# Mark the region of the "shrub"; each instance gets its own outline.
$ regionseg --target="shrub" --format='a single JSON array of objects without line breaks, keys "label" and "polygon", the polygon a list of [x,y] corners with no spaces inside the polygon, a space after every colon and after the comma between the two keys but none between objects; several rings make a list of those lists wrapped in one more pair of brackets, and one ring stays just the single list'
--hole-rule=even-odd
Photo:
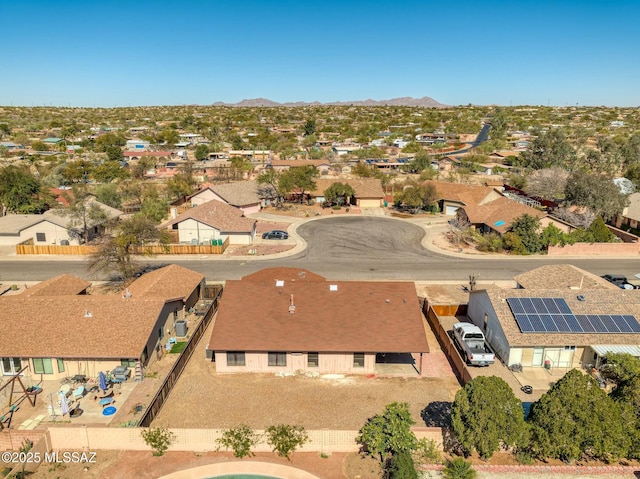
[{"label": "shrub", "polygon": [[156,428],[141,430],[141,435],[146,444],[152,448],[154,456],[162,456],[167,450],[175,438],[175,435],[166,428],[159,427]]},{"label": "shrub", "polygon": [[470,463],[466,461],[461,457],[457,457],[447,462],[446,466],[442,472],[444,479],[474,479],[476,476],[476,472]]},{"label": "shrub", "polygon": [[387,461],[387,465],[385,473],[385,477],[388,479],[419,479],[415,468],[413,459],[409,452],[405,451],[394,455]]},{"label": "shrub", "polygon": [[414,453],[415,460],[423,463],[432,464],[436,464],[441,463],[442,459],[440,449],[437,442],[431,439],[423,438],[417,441],[416,446]]},{"label": "shrub", "polygon": [[218,451],[222,448],[233,450],[235,457],[241,458],[254,455],[251,449],[254,446],[259,442],[260,438],[248,425],[242,425],[235,428],[228,429],[223,432],[221,437],[216,441],[218,445]]},{"label": "shrub", "polygon": [[280,424],[269,426],[266,431],[267,439],[267,443],[273,447],[273,452],[282,457],[286,457],[290,461],[290,455],[299,447],[305,444],[308,440],[308,436],[304,427],[297,425],[296,426]]}]

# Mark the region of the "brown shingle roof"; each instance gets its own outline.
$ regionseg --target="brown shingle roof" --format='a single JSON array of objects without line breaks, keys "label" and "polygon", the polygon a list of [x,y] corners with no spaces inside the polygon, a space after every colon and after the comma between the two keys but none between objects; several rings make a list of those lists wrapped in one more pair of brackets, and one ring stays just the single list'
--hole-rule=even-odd
[{"label": "brown shingle roof", "polygon": [[[563,298],[574,314],[601,314],[634,315],[636,319],[640,318],[640,290],[623,290],[618,288],[614,290],[592,290],[572,291],[552,289],[544,290],[531,290],[519,289],[507,290],[499,289],[483,291],[471,292],[470,304],[474,295],[487,295],[495,311],[510,346],[585,346],[603,344],[640,344],[640,334],[634,334],[592,333],[588,334],[570,333],[521,333],[506,300],[511,297]],[[577,300],[577,295],[582,295],[586,301]]]},{"label": "brown shingle roof", "polygon": [[464,206],[459,208],[465,212],[471,224],[484,224],[501,233],[507,232],[511,227],[513,220],[525,214],[535,217],[540,218],[547,216],[546,213],[505,197],[504,196],[485,204],[474,206]]},{"label": "brown shingle roof", "polygon": [[68,274],[63,274],[39,283],[29,288],[20,295],[24,297],[35,296],[51,296],[74,295],[79,295],[91,286],[91,282],[83,280],[75,276]]},{"label": "brown shingle roof", "polygon": [[170,227],[188,219],[193,219],[223,232],[246,233],[250,233],[253,229],[256,220],[245,217],[242,211],[225,203],[216,200],[212,200],[203,204],[189,209],[179,215],[164,225]]},{"label": "brown shingle roof", "polygon": [[[363,352],[429,352],[422,317],[414,284],[405,282],[353,282],[321,281],[312,273],[306,271],[307,281],[300,281],[298,272],[276,269],[261,272],[260,276],[248,277],[238,281],[227,281],[209,344],[210,350],[271,351]],[[288,313],[292,295],[296,313]],[[282,287],[276,286],[276,279],[285,279]],[[337,285],[337,291],[330,291],[330,285]],[[294,280],[290,277],[295,272]]]},{"label": "brown shingle roof", "polygon": [[490,187],[475,185],[468,185],[430,180],[426,180],[424,185],[434,185],[439,200],[440,199],[459,202],[465,205],[480,205],[490,200],[494,195],[497,190]]},{"label": "brown shingle roof", "polygon": [[[125,299],[113,296],[90,296],[86,295],[47,297],[26,297],[23,294],[0,299],[0,318],[11,318],[3,325],[2,336],[0,343],[0,357],[96,358],[139,358],[143,350],[165,303],[164,299]],[[88,311],[92,317],[84,317]]]},{"label": "brown shingle roof", "polygon": [[620,288],[598,276],[589,272],[568,264],[560,264],[558,265],[546,265],[532,270],[514,277],[515,280],[522,288],[531,290],[540,289],[560,289],[579,288],[582,290],[603,289],[608,290],[616,290]]},{"label": "brown shingle roof", "polygon": [[225,200],[229,204],[233,206],[240,207],[260,203],[261,199],[259,193],[260,189],[265,185],[260,185],[255,181],[243,181],[223,184],[209,185],[196,193],[187,197],[188,200],[198,195],[207,189],[212,191]]},{"label": "brown shingle roof", "polygon": [[166,299],[187,298],[198,286],[204,280],[204,275],[178,265],[172,264],[154,271],[146,273],[132,283],[128,288],[133,298],[161,298]]}]

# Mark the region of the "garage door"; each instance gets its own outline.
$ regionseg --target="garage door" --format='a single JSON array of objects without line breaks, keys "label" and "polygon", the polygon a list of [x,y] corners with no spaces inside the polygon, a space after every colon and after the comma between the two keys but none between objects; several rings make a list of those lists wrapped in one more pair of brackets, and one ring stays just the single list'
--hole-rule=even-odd
[{"label": "garage door", "polygon": [[379,199],[359,199],[358,202],[358,206],[361,207],[365,208],[370,207],[380,207],[381,205],[381,200]]},{"label": "garage door", "polygon": [[459,207],[455,206],[446,206],[445,213],[447,215],[455,215]]}]

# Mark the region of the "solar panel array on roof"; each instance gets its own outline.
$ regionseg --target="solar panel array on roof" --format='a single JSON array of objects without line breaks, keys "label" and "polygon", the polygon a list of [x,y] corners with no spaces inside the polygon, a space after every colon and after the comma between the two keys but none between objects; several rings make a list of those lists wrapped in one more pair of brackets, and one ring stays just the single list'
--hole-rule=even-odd
[{"label": "solar panel array on roof", "polygon": [[574,315],[563,298],[507,298],[507,302],[521,331],[525,333],[544,333],[548,332],[571,333],[611,333],[615,334],[640,333],[640,324],[634,315]]}]

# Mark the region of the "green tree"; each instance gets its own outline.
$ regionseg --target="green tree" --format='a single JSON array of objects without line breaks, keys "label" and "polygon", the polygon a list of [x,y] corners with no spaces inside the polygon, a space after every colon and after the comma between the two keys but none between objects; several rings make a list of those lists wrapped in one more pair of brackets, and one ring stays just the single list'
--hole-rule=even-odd
[{"label": "green tree", "polygon": [[391,456],[402,453],[410,453],[417,445],[416,437],[410,429],[415,422],[411,416],[408,404],[395,402],[386,406],[383,413],[369,418],[367,422],[360,430],[356,441],[362,445],[366,453],[378,457],[382,464]]},{"label": "green tree", "polygon": [[133,260],[133,255],[137,254],[150,255],[147,251],[139,249],[142,245],[157,244],[166,247],[169,241],[169,234],[164,230],[159,230],[153,221],[137,213],[129,218],[119,221],[114,228],[113,236],[103,238],[99,244],[96,252],[91,254],[88,265],[90,270],[95,273],[103,273],[107,272],[116,273],[119,279],[126,283],[133,278],[140,268]]},{"label": "green tree", "polygon": [[259,442],[260,438],[248,425],[241,425],[240,426],[223,431],[222,436],[216,440],[218,446],[218,450],[221,448],[229,449],[233,451],[235,457],[241,458],[246,457],[250,457],[255,455],[251,449]]},{"label": "green tree", "polygon": [[64,164],[61,173],[63,179],[65,184],[82,183],[86,183],[89,181],[89,177],[93,174],[94,165],[90,160],[83,159],[73,161],[69,161]]},{"label": "green tree", "polygon": [[179,198],[183,196],[187,196],[193,193],[196,182],[193,176],[192,164],[188,163],[182,167],[181,171],[172,177],[167,182],[167,194],[173,198]]},{"label": "green tree", "polygon": [[616,384],[619,384],[632,379],[636,377],[640,377],[640,359],[628,353],[608,353],[604,358],[604,365],[600,367],[600,372],[604,378]]},{"label": "green tree", "polygon": [[11,135],[11,127],[6,123],[0,123],[0,137],[7,135],[7,136]]},{"label": "green tree", "polygon": [[299,194],[301,204],[304,200],[305,191],[313,191],[316,187],[316,182],[315,180],[319,175],[318,169],[314,166],[305,165],[305,166],[291,168],[281,173],[280,178],[280,186],[285,186],[288,191],[292,191],[297,190],[296,193]]},{"label": "green tree", "polygon": [[109,161],[116,162],[122,161],[123,157],[123,154],[120,146],[114,145],[110,145],[106,147],[105,152]]},{"label": "green tree", "polygon": [[622,193],[611,179],[601,175],[589,174],[582,170],[576,170],[568,177],[565,189],[565,199],[571,205],[583,206],[588,208],[607,219],[611,218],[617,214],[621,213],[624,208],[628,203],[628,197]]},{"label": "green tree", "polygon": [[542,247],[546,250],[550,246],[563,246],[567,244],[567,237],[564,232],[552,223],[550,223],[540,232],[540,239]]},{"label": "green tree", "polygon": [[589,232],[593,235],[594,242],[601,243],[612,242],[615,237],[613,233],[607,227],[602,217],[598,216],[589,226],[587,230]]},{"label": "green tree", "polygon": [[308,435],[304,427],[290,425],[280,424],[269,426],[266,430],[267,443],[272,446],[274,452],[281,457],[285,457],[290,461],[291,454],[298,448],[304,445],[308,440]]},{"label": "green tree", "polygon": [[195,152],[195,156],[196,160],[201,161],[208,159],[209,151],[209,147],[204,144],[200,144],[196,147]]},{"label": "green tree", "polygon": [[90,239],[89,229],[98,225],[102,225],[108,220],[108,216],[104,209],[93,200],[93,196],[88,190],[86,185],[74,185],[70,193],[64,192],[63,196],[66,200],[68,204],[68,208],[60,208],[56,210],[62,215],[69,217],[69,228],[71,233],[81,227],[82,233],[82,242],[86,244]]},{"label": "green tree", "polygon": [[39,180],[24,166],[10,165],[0,169],[0,202],[2,217],[8,213],[31,214],[37,214],[46,211],[50,205],[54,203],[52,195],[45,192],[42,187]]},{"label": "green tree", "polygon": [[503,446],[510,447],[524,445],[526,438],[526,430],[521,400],[516,398],[510,386],[501,378],[494,376],[478,376],[465,385],[465,387],[457,392],[452,408],[451,418],[453,429],[465,453],[469,454],[475,450],[484,459],[488,459]]},{"label": "green tree", "polygon": [[336,182],[329,187],[324,192],[325,201],[331,205],[336,204],[340,206],[346,204],[347,198],[353,196],[355,192],[353,188],[349,184],[345,183]]},{"label": "green tree", "polygon": [[433,202],[437,199],[437,193],[434,185],[430,184],[419,184],[412,182],[406,182],[401,191],[394,196],[394,203],[397,205],[408,209],[415,214],[424,209],[428,209]]},{"label": "green tree", "polygon": [[421,172],[425,170],[432,170],[435,172],[434,168],[431,165],[432,158],[429,154],[422,149],[416,153],[413,159],[409,162],[408,169],[412,172],[416,173]]},{"label": "green tree", "polygon": [[534,254],[540,252],[542,249],[542,244],[539,232],[540,226],[540,218],[526,214],[523,215],[515,219],[512,224],[511,231],[519,237],[528,254]]},{"label": "green tree", "polygon": [[178,132],[172,128],[165,128],[160,135],[161,139],[168,145],[174,145],[180,142],[180,138]]},{"label": "green tree", "polygon": [[584,457],[608,461],[614,460],[627,454],[630,444],[621,407],[602,390],[594,379],[574,369],[567,372],[564,377],[557,381],[548,392],[532,405],[529,420],[532,426],[532,434],[530,448],[533,455],[542,458],[553,458],[565,461],[575,461]]},{"label": "green tree", "polygon": [[114,154],[115,150],[113,147],[118,147],[119,158],[117,159],[121,159],[121,147],[126,146],[126,140],[123,134],[119,133],[109,132],[98,137],[95,141],[95,147],[96,151],[100,152],[104,152],[108,153],[111,149],[112,154]]},{"label": "green tree", "polygon": [[92,168],[91,175],[95,182],[107,184],[117,179],[123,179],[129,176],[128,170],[124,168],[119,161],[108,160],[101,163]]},{"label": "green tree", "polygon": [[96,199],[100,202],[104,204],[113,208],[122,208],[122,197],[120,193],[116,184],[110,183],[108,184],[98,185],[95,190]]},{"label": "green tree", "polygon": [[568,140],[563,131],[559,129],[553,129],[548,132],[540,135],[532,142],[528,149],[520,154],[518,161],[520,165],[533,169],[539,169],[557,167],[568,169],[572,168],[575,162],[577,155],[575,150]]},{"label": "green tree", "polygon": [[315,119],[308,119],[305,124],[304,127],[304,136],[310,136],[315,134],[316,130],[316,123]]},{"label": "green tree", "polygon": [[281,173],[273,168],[269,168],[259,175],[257,180],[259,185],[263,185],[262,190],[264,197],[272,201],[277,205],[282,201],[284,195],[289,192],[281,186]]},{"label": "green tree", "polygon": [[49,148],[47,144],[41,141],[36,141],[31,144],[31,148],[35,151],[40,152],[49,150]]}]

